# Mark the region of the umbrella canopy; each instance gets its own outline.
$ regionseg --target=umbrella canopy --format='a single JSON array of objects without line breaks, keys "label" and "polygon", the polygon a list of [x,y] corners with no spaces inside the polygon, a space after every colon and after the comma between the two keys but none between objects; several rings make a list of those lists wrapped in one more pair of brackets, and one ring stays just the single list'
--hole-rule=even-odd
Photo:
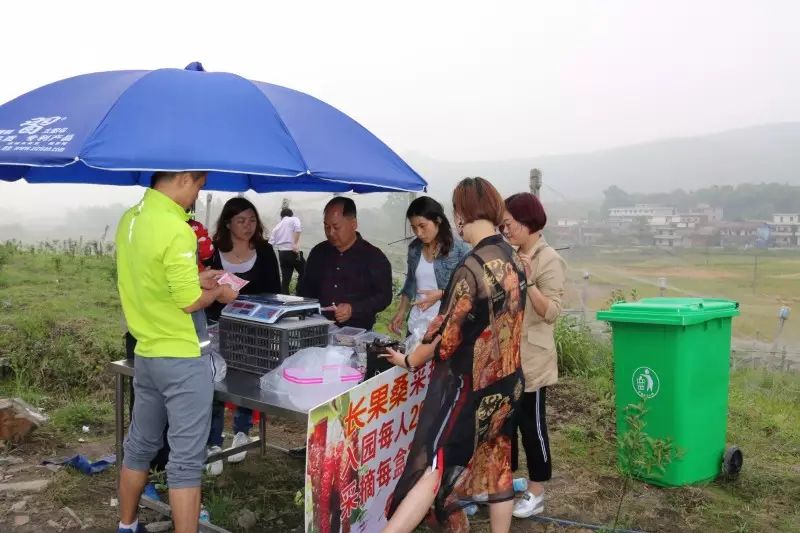
[{"label": "umbrella canopy", "polygon": [[428,183],[392,150],[360,124],[333,107],[309,95],[277,85],[248,80],[232,73],[205,72],[199,62],[182,69],[162,69],[150,71],[113,71],[81,75],[41,87],[0,106],[0,180],[12,181],[24,179],[31,183],[79,183],[148,186],[153,171],[209,170],[207,189],[229,191],[306,191],[329,192],[424,191]]}]

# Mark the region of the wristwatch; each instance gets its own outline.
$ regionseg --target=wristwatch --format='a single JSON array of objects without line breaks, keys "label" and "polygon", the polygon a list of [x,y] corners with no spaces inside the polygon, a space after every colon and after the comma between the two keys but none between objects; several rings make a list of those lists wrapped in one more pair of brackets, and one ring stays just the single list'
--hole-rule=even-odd
[{"label": "wristwatch", "polygon": [[409,353],[407,354],[406,354],[404,359],[405,365],[407,370],[412,373],[416,372],[417,368],[410,365],[409,358],[411,354]]}]

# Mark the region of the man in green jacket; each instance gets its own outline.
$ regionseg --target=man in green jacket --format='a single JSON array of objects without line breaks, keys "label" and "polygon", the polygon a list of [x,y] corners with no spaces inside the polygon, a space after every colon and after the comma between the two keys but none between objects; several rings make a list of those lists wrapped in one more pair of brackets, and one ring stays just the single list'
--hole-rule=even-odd
[{"label": "man in green jacket", "polygon": [[162,446],[164,426],[169,422],[168,437],[171,451],[166,470],[175,532],[182,533],[197,532],[200,507],[200,485],[214,389],[210,363],[202,348],[191,314],[203,309],[215,301],[230,303],[238,294],[227,286],[220,286],[215,280],[222,272],[208,270],[198,274],[196,236],[187,222],[187,211],[195,201],[206,180],[206,172],[156,172],[142,200],[122,216],[116,234],[118,285],[123,311],[129,330],[136,339],[134,388],[136,398],[131,423],[124,447],[125,452],[120,478],[120,533],[137,533],[146,529],[136,519],[139,500],[147,480],[150,461]]}]

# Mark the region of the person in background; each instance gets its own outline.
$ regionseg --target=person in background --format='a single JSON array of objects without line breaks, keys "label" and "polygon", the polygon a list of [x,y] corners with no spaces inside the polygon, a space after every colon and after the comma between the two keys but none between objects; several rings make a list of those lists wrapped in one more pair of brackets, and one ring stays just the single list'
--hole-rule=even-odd
[{"label": "person in background", "polygon": [[[231,273],[250,282],[241,289],[241,294],[280,293],[280,278],[276,256],[272,247],[264,238],[264,229],[256,208],[249,200],[241,197],[234,197],[226,202],[218,219],[213,240],[215,252],[207,264],[210,268]],[[212,414],[211,428],[207,441],[209,455],[222,451],[224,420],[224,403],[215,401]],[[249,433],[252,427],[252,410],[238,406],[234,415],[233,426],[234,435],[232,446],[240,446],[249,443]],[[207,311],[209,321],[218,321],[224,305],[213,305]],[[207,464],[206,470],[211,475],[219,475],[222,471],[223,465],[221,460]],[[245,459],[246,451],[227,458],[230,463],[238,463]]]},{"label": "person in background", "polygon": [[[506,210],[503,221],[502,232],[510,244],[517,247],[519,256],[524,266],[528,283],[526,294],[528,301],[524,315],[522,349],[522,365],[525,377],[525,389],[520,413],[517,420],[527,460],[528,475],[527,489],[515,503],[513,513],[515,517],[526,518],[543,511],[544,489],[542,482],[550,480],[552,469],[545,409],[546,391],[548,387],[556,384],[558,379],[557,355],[554,334],[554,325],[561,311],[566,275],[566,264],[559,254],[548,245],[541,233],[546,223],[546,213],[538,198],[531,193],[518,193],[505,200]],[[518,469],[518,443],[514,437],[512,452],[512,469]]]},{"label": "person in background", "polygon": [[399,308],[389,324],[389,330],[399,336],[408,317],[408,323],[413,323],[415,319],[425,311],[432,308],[431,314],[438,314],[440,303],[453,272],[470,250],[469,246],[459,238],[454,238],[450,223],[445,214],[442,205],[431,197],[423,196],[412,201],[407,210],[406,217],[416,237],[408,246],[406,279],[400,294]]},{"label": "person in background", "polygon": [[213,257],[215,250],[212,239],[211,239],[207,230],[203,224],[193,218],[188,222],[195,234],[198,246],[197,252],[198,256],[198,267],[201,272],[206,268],[205,263]]},{"label": "person in background", "polygon": [[364,240],[358,232],[358,225],[356,207],[352,199],[345,197],[336,197],[329,201],[324,210],[324,229],[327,240],[316,245],[310,252],[305,271],[297,292],[300,296],[318,299],[323,308],[330,308],[324,313],[340,326],[351,326],[370,330],[374,326],[377,314],[390,305],[392,298],[392,276],[390,263],[381,250]]},{"label": "person in background", "polygon": [[525,276],[522,264],[513,249],[497,232],[504,210],[503,199],[489,182],[481,178],[466,178],[457,185],[453,194],[454,217],[459,234],[474,247],[453,274],[440,314],[432,322],[425,342],[408,355],[389,348],[388,360],[413,372],[435,356],[435,362],[406,465],[387,509],[386,533],[411,532],[433,508],[433,517],[449,531],[468,531],[468,520],[462,508],[474,501],[489,501],[491,532],[508,532],[511,524],[514,493],[510,463],[516,413],[522,395],[523,378],[520,360],[520,339],[524,309]]},{"label": "person in background", "polygon": [[120,514],[119,533],[137,533],[147,531],[137,518],[139,500],[148,477],[150,464],[162,446],[164,426],[169,422],[168,437],[171,449],[166,468],[174,530],[179,533],[197,532],[200,509],[200,488],[214,387],[211,366],[201,351],[201,343],[191,315],[217,301],[224,303],[235,300],[237,293],[227,286],[220,286],[215,279],[222,273],[212,270],[197,273],[197,239],[187,223],[189,216],[186,211],[195,201],[206,180],[206,172],[156,172],[142,200],[122,215],[115,238],[119,293],[125,320],[132,335],[136,340],[134,386],[136,399],[129,429],[124,445],[125,454],[120,472],[119,490]]},{"label": "person in background", "polygon": [[298,285],[304,271],[304,262],[299,245],[302,229],[300,219],[294,216],[293,211],[287,207],[283,207],[280,212],[281,220],[272,230],[269,242],[277,249],[282,279],[281,294],[289,294],[291,278],[295,269],[298,274]]}]

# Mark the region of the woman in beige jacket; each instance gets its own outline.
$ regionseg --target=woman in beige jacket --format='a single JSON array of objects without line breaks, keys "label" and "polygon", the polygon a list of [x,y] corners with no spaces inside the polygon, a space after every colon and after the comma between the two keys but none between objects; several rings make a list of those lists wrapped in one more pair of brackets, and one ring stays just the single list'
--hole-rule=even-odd
[{"label": "woman in beige jacket", "polygon": [[[554,335],[554,325],[561,311],[566,273],[566,264],[559,254],[548,245],[541,233],[546,223],[546,214],[538,198],[529,193],[518,193],[508,198],[502,231],[509,243],[518,247],[518,253],[526,271],[528,285],[521,346],[522,367],[525,379],[525,390],[520,411],[517,415],[518,425],[527,459],[528,473],[527,488],[514,504],[514,517],[524,518],[543,512],[544,488],[541,482],[551,479],[551,460],[545,415],[545,396],[547,387],[555,384],[558,379],[557,356]],[[518,452],[517,439],[512,440],[512,469],[518,469]]]}]

